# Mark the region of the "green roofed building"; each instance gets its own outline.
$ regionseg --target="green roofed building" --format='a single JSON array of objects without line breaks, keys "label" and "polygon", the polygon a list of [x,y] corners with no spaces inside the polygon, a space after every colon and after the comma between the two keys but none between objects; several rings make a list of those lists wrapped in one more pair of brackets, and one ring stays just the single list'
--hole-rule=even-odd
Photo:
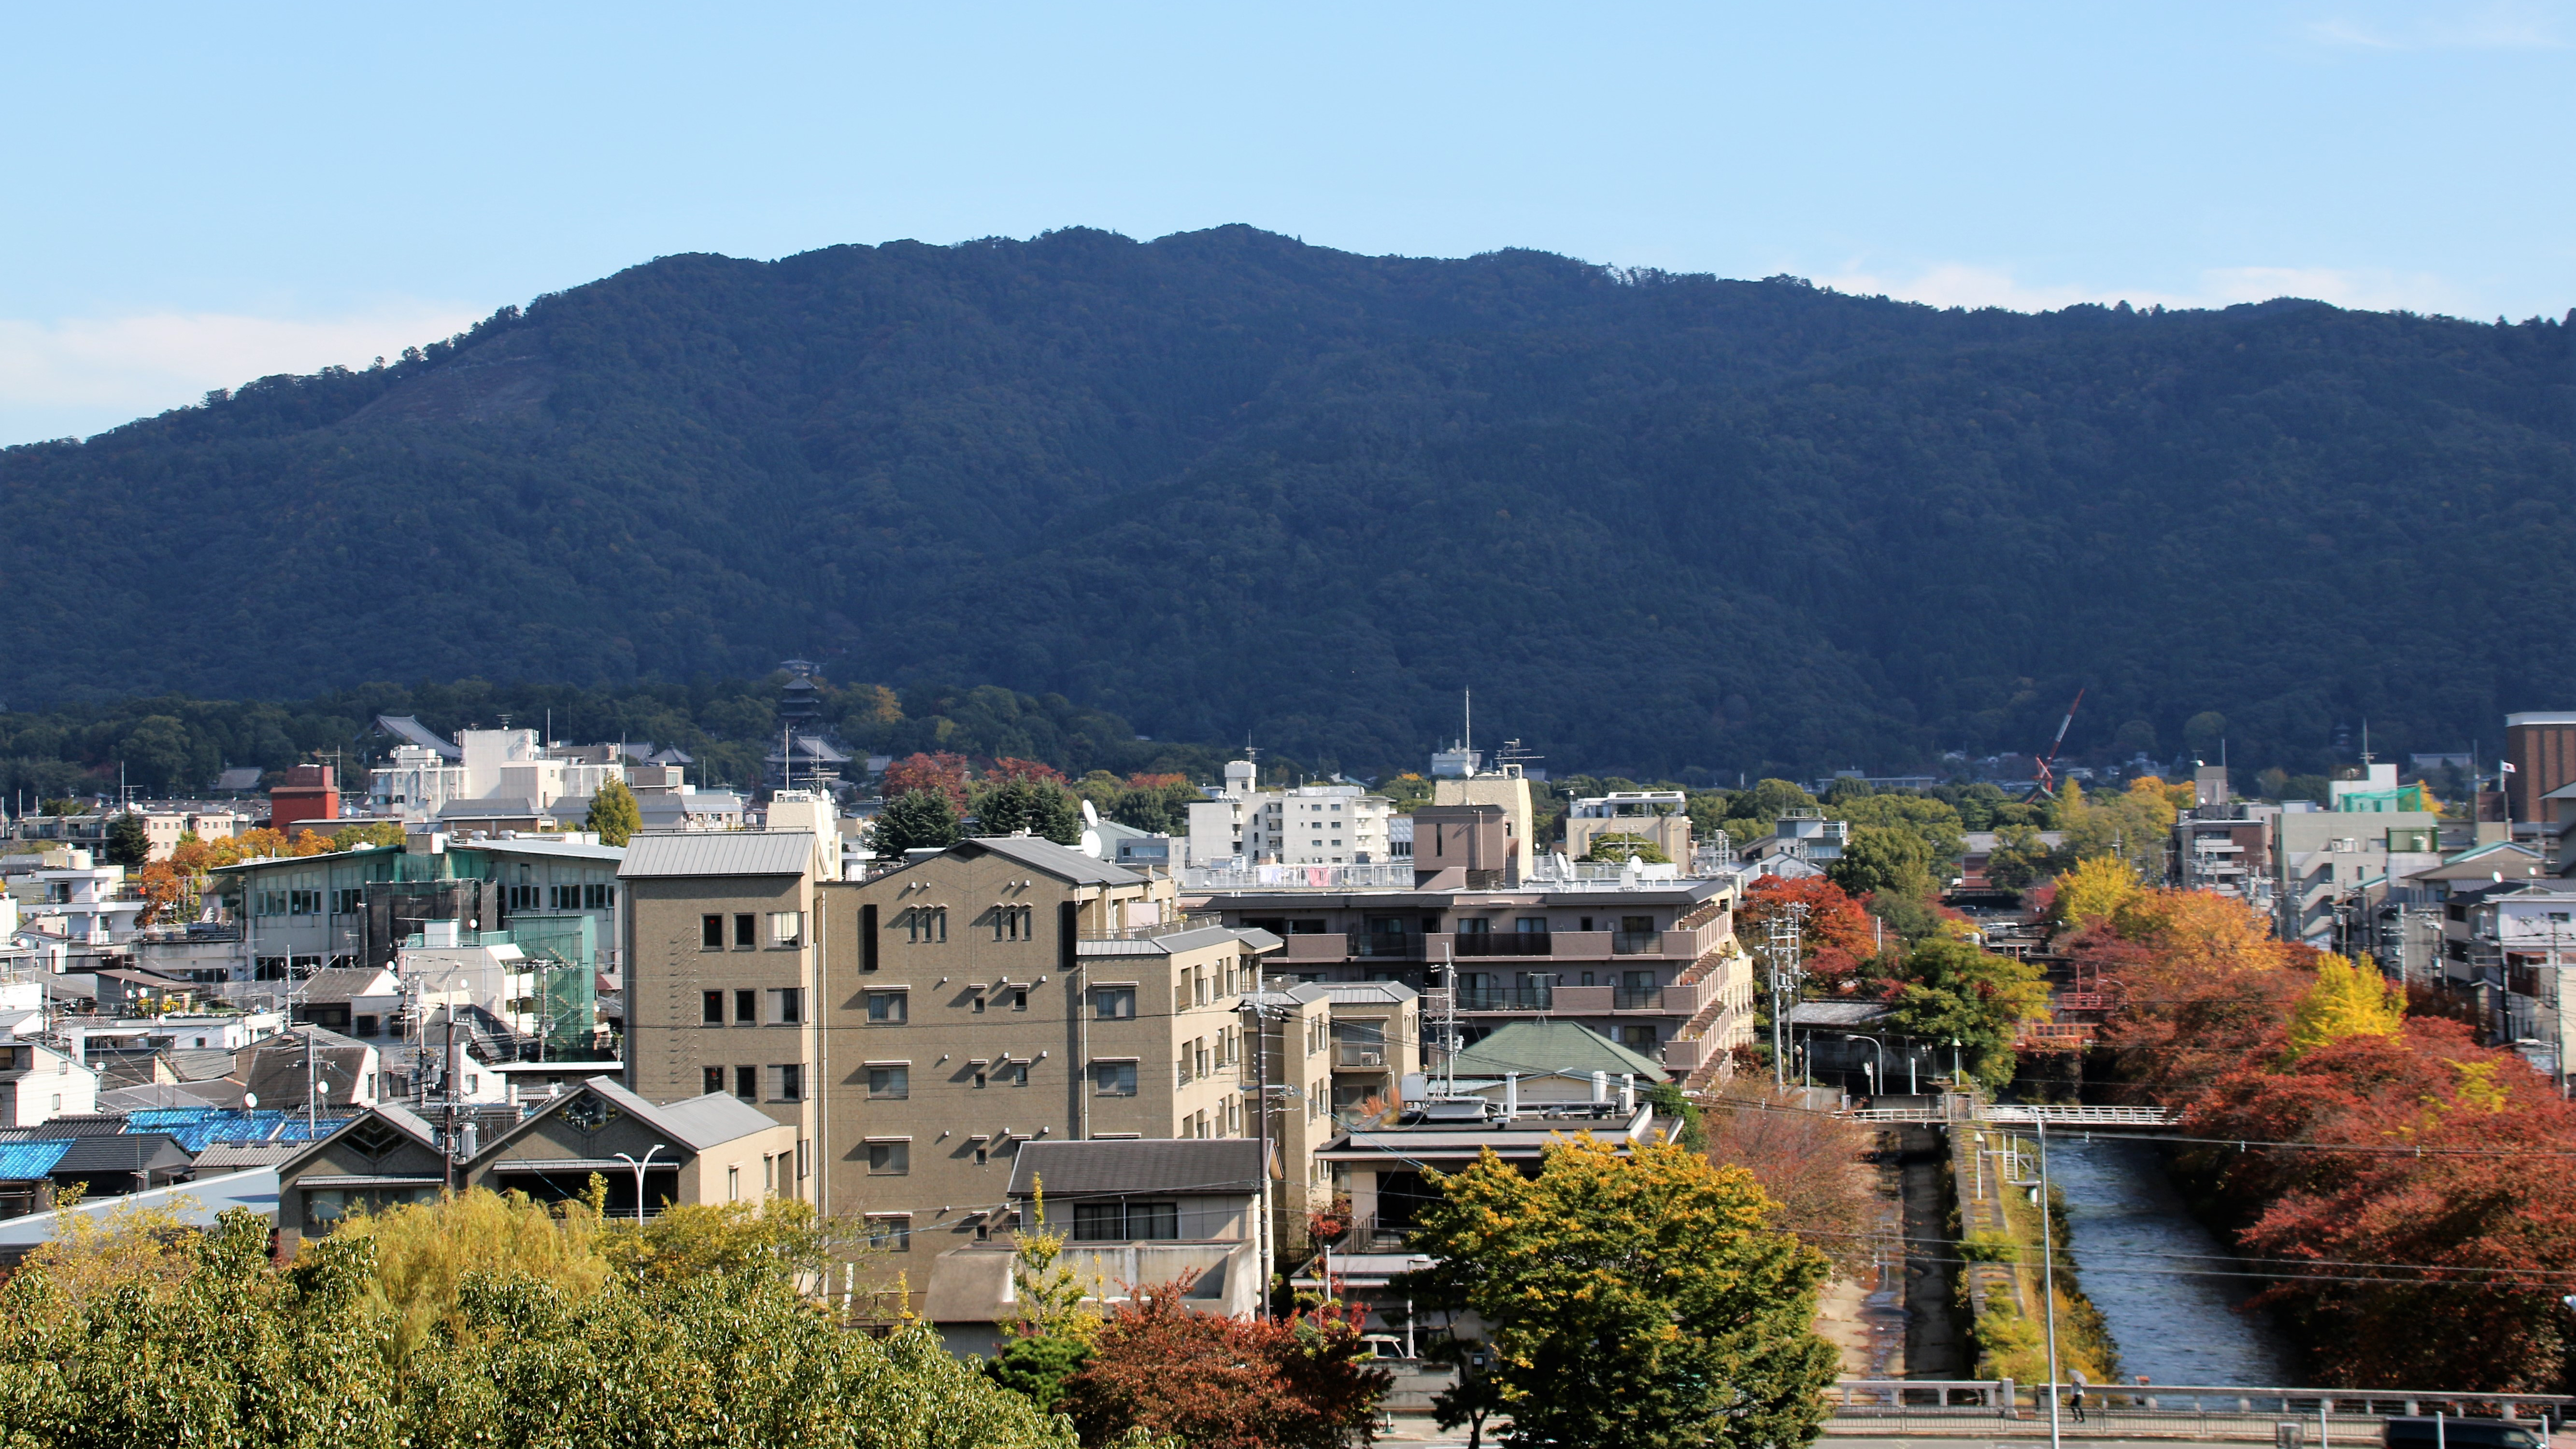
[{"label": "green roofed building", "polygon": [[1512,1021],[1457,1054],[1454,1065],[1456,1091],[1501,1100],[1510,1083],[1519,1102],[1536,1103],[1595,1100],[1596,1072],[1608,1099],[1615,1099],[1627,1077],[1640,1088],[1668,1080],[1665,1066],[1578,1023],[1552,1019]]}]

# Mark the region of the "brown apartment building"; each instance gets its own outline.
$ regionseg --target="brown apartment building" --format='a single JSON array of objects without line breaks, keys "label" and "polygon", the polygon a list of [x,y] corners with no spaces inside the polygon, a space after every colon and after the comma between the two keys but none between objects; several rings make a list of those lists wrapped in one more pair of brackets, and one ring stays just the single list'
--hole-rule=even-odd
[{"label": "brown apartment building", "polygon": [[1121,1138],[1226,1138],[1258,1133],[1247,1107],[1246,1021],[1238,1009],[1275,937],[1180,918],[1170,884],[1028,836],[972,839],[863,882],[830,880],[805,832],[728,832],[635,838],[623,873],[630,916],[629,1071],[638,1094],[659,1102],[725,1089],[800,1127],[800,1192],[832,1217],[865,1218],[874,1247],[921,1254],[979,1240],[1006,1222],[1012,1160],[1022,1143]]},{"label": "brown apartment building", "polygon": [[2526,712],[2507,715],[2505,757],[2514,772],[2506,777],[2505,789],[2514,822],[2530,823],[2551,819],[2552,809],[2540,803],[2545,795],[2576,780],[2576,712]]},{"label": "brown apartment building", "polygon": [[835,865],[810,831],[646,833],[632,838],[619,871],[629,955],[626,988],[628,1086],[645,1100],[665,1104],[725,1091],[796,1130],[791,1195],[816,1202],[823,1030],[816,1008],[822,997],[819,888]]}]

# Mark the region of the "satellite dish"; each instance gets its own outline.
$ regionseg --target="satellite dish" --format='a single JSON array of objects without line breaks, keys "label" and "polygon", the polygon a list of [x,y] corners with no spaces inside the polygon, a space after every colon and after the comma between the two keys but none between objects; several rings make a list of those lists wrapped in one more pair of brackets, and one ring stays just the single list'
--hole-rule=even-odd
[{"label": "satellite dish", "polygon": [[1096,826],[1099,822],[1099,815],[1092,801],[1084,799],[1079,802],[1083,821],[1086,826]]},{"label": "satellite dish", "polygon": [[256,1110],[258,1103],[258,1099],[255,1092],[245,1092],[243,1098],[243,1105],[245,1110]]}]

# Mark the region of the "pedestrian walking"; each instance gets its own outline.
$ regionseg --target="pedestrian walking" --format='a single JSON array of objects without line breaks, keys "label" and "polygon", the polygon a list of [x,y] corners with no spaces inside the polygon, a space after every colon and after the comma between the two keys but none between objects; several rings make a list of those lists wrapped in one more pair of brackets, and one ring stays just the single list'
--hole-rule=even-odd
[{"label": "pedestrian walking", "polygon": [[2088,1385],[2085,1377],[2079,1370],[2071,1373],[2071,1404],[2074,1421],[2080,1424],[2086,1422],[2085,1405],[2086,1392]]}]

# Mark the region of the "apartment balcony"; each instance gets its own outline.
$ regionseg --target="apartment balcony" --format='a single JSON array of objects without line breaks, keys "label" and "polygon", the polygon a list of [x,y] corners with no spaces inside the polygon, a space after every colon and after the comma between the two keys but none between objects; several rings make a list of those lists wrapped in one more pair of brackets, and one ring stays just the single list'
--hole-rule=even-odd
[{"label": "apartment balcony", "polygon": [[1418,961],[1424,959],[1424,943],[1432,938],[1417,932],[1354,932],[1347,935],[1348,955],[1355,959],[1394,959]]},{"label": "apartment balcony", "polygon": [[1665,932],[1618,932],[1612,936],[1612,954],[1623,955],[1662,954]]},{"label": "apartment balcony", "polygon": [[1333,1045],[1332,1063],[1334,1070],[1371,1071],[1384,1071],[1390,1061],[1389,1050],[1383,1043],[1337,1043]]},{"label": "apartment balcony", "polygon": [[1284,949],[1277,960],[1292,964],[1333,964],[1351,959],[1353,952],[1351,936],[1341,933],[1301,933],[1283,936]]},{"label": "apartment balcony", "polygon": [[1463,1012],[1499,1011],[1547,1011],[1557,1009],[1553,1003],[1563,990],[1542,984],[1525,984],[1490,987],[1461,986],[1457,992],[1457,1009]]},{"label": "apartment balcony", "polygon": [[1462,933],[1449,937],[1455,957],[1548,957],[1553,954],[1554,938],[1550,932],[1517,932]]}]

